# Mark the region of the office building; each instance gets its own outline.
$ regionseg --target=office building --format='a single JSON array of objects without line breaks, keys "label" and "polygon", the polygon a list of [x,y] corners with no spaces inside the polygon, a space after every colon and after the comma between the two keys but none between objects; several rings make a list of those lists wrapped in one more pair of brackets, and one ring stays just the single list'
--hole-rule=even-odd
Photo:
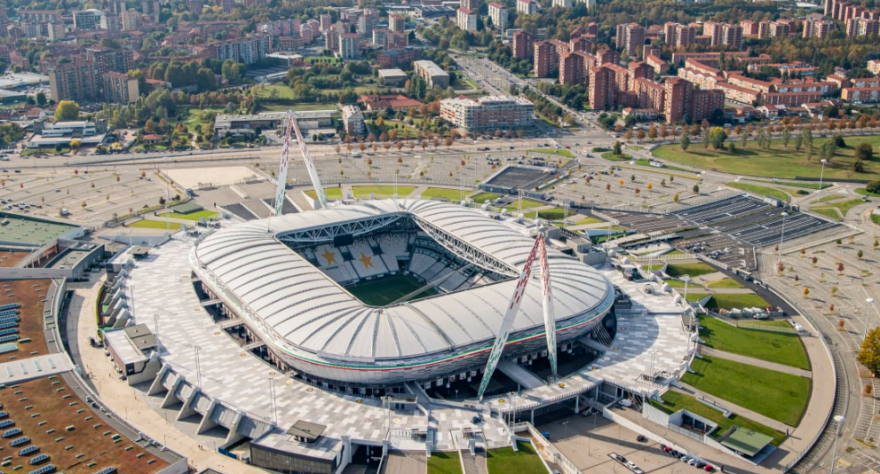
[{"label": "office building", "polygon": [[475,131],[487,131],[531,128],[533,123],[534,105],[528,100],[522,97],[508,97],[486,96],[477,99],[465,98],[443,99],[440,104],[440,117],[468,133]]}]

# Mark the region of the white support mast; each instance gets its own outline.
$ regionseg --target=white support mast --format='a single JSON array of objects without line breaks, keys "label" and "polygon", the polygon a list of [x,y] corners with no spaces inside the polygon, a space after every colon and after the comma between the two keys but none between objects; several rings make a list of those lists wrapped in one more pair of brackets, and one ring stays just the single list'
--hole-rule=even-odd
[{"label": "white support mast", "polygon": [[299,148],[303,156],[304,161],[318,199],[321,208],[327,208],[327,200],[316,169],[312,160],[308,152],[306,144],[296,121],[295,114],[290,112],[291,116],[289,123],[294,130]]},{"label": "white support mast", "polygon": [[289,151],[291,130],[292,114],[288,112],[285,122],[285,134],[277,179],[277,186],[274,204],[274,215],[278,216],[282,214],[283,204],[285,197],[286,184],[289,164]]},{"label": "white support mast", "polygon": [[531,275],[531,269],[534,262],[541,237],[539,236],[536,240],[526,261],[523,269],[518,279],[516,287],[504,316],[502,323],[490,353],[479,389],[478,393],[478,397],[481,401],[490,380],[499,361],[507,341],[518,311],[522,298]]},{"label": "white support mast", "polygon": [[543,307],[543,311],[546,339],[548,354],[552,375],[554,381],[558,380],[556,340],[556,323],[550,283],[550,274],[545,243],[543,236],[539,236],[539,251],[542,281]]}]

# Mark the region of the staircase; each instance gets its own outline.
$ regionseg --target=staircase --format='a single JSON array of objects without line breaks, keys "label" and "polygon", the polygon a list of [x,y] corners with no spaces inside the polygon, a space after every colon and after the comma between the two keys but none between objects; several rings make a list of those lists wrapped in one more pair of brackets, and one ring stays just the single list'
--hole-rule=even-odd
[{"label": "staircase", "polygon": [[475,457],[467,449],[463,449],[459,451],[463,466],[464,470],[464,474],[478,474],[478,469],[476,464]]}]

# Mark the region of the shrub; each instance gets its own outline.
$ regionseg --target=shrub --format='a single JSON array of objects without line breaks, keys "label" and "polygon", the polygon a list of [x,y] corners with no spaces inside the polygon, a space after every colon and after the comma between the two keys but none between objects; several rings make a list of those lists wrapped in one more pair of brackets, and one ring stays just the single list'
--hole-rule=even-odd
[{"label": "shrub", "polygon": [[873,193],[880,193],[880,180],[876,180],[868,183],[866,187],[867,191]]}]

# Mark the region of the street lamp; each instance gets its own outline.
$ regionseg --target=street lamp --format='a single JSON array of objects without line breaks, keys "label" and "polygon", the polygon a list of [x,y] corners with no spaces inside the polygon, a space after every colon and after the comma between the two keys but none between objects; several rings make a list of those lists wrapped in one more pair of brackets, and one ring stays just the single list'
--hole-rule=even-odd
[{"label": "street lamp", "polygon": [[682,282],[683,280],[685,284],[685,290],[684,297],[685,301],[684,302],[686,306],[690,306],[689,305],[687,298],[688,292],[688,284],[691,279],[689,275],[683,275],[681,278]]},{"label": "street lamp", "polygon": [[876,299],[870,297],[866,299],[865,325],[863,337],[863,342],[867,337],[869,323],[868,319],[869,317],[870,311]]},{"label": "street lamp", "polygon": [[836,462],[838,446],[840,436],[840,432],[842,424],[845,420],[845,417],[841,415],[834,416],[834,420],[837,424],[835,442],[833,452],[830,474],[833,474]]},{"label": "street lamp", "polygon": [[778,256],[777,263],[781,263],[782,255],[782,250],[784,238],[785,222],[785,218],[789,215],[786,211],[781,213],[782,219],[782,223],[780,241],[778,247]]},{"label": "street lamp", "polygon": [[823,188],[822,187],[824,171],[825,164],[827,163],[827,159],[823,159],[819,161],[822,165],[822,167],[820,173],[820,179],[819,188],[817,194],[818,198],[821,194]]}]

